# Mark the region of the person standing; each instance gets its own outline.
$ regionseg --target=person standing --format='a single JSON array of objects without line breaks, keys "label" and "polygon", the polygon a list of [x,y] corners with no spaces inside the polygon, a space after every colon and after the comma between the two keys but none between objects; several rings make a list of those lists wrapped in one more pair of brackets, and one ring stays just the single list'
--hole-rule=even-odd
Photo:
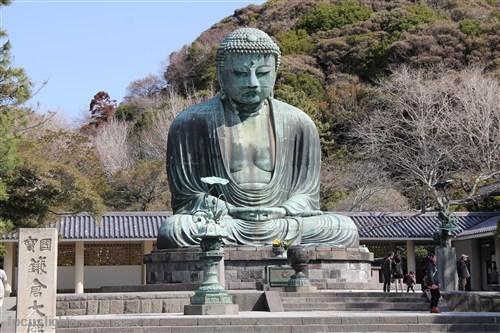
[{"label": "person standing", "polygon": [[470,276],[470,274],[467,265],[468,255],[464,254],[462,254],[460,259],[457,263],[458,284],[460,292],[461,291],[465,291],[465,288],[467,284],[467,280]]},{"label": "person standing", "polygon": [[383,291],[386,292],[390,292],[391,275],[392,271],[392,261],[394,254],[393,252],[388,252],[386,258],[383,263],[382,265],[382,269],[383,281],[384,282],[383,287]]},{"label": "person standing", "polygon": [[493,266],[493,267],[490,280],[491,284],[498,284],[499,282],[499,272],[497,270],[497,266]]},{"label": "person standing", "polygon": [[0,326],[1,328],[2,316],[2,311],[3,303],[5,292],[4,283],[7,282],[7,276],[4,270],[2,269],[0,269]]},{"label": "person standing", "polygon": [[430,291],[431,295],[430,306],[430,313],[438,313],[442,312],[438,309],[438,303],[441,295],[439,290],[440,284],[438,279],[436,263],[437,261],[437,256],[434,254],[430,254],[427,259],[426,264],[426,283],[427,287]]},{"label": "person standing", "polygon": [[410,289],[415,293],[414,286],[416,283],[416,278],[413,271],[411,271],[406,275],[407,281],[407,293],[408,293]]},{"label": "person standing", "polygon": [[398,293],[398,284],[400,287],[401,292],[403,292],[403,283],[402,283],[404,275],[402,265],[402,260],[400,256],[399,255],[395,255],[394,260],[392,263],[392,275],[394,280],[396,293],[397,291]]}]

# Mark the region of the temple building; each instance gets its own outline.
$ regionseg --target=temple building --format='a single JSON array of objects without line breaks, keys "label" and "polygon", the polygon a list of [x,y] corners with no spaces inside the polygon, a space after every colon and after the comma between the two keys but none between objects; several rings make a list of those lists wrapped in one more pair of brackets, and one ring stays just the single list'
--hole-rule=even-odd
[{"label": "temple building", "polygon": [[[101,291],[108,287],[146,284],[146,269],[143,260],[144,256],[156,248],[156,240],[161,223],[171,213],[165,212],[110,212],[103,215],[98,224],[88,214],[64,215],[47,227],[55,227],[59,231],[58,276],[57,288],[59,292],[79,293]],[[423,274],[423,263],[419,262],[417,253],[420,247],[432,248],[440,244],[433,239],[433,234],[440,222],[436,213],[393,213],[371,212],[369,213],[341,213],[350,217],[355,223],[359,231],[361,246],[365,246],[374,253],[375,261],[371,270],[378,271],[377,263],[389,251],[404,253],[405,271],[417,271],[417,282],[421,281]],[[478,291],[491,289],[491,274],[493,269],[500,266],[500,239],[495,237],[500,217],[500,213],[455,213],[460,229],[451,242],[459,257],[463,252],[469,255],[471,268],[470,289]],[[18,233],[1,235],[0,242],[6,247],[7,253],[3,259],[3,267],[10,279],[5,286],[7,294],[16,291]]]}]

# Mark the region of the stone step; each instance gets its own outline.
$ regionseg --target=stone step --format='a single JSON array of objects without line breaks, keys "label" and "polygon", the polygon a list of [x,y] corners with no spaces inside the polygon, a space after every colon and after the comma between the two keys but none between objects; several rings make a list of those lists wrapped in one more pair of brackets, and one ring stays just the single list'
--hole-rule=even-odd
[{"label": "stone step", "polygon": [[295,293],[281,293],[283,305],[285,311],[370,311],[379,310],[402,311],[428,311],[429,303],[427,296],[423,293],[398,293],[366,292],[338,293],[323,292],[319,293]]},{"label": "stone step", "polygon": [[383,310],[406,311],[428,311],[429,305],[425,303],[387,303],[348,303],[332,302],[330,303],[320,303],[298,304],[291,303],[289,304],[284,304],[284,308],[286,312],[295,311],[370,311]]},{"label": "stone step", "polygon": [[412,292],[408,293],[404,292],[390,292],[386,293],[382,292],[325,292],[281,292],[282,297],[307,297],[320,298],[343,297],[353,298],[364,297],[372,297],[395,298],[420,298],[425,297],[425,293],[421,292]]},{"label": "stone step", "polygon": [[[269,332],[276,333],[294,333],[298,332],[305,333],[315,333],[324,332],[328,333],[339,332],[350,332],[359,333],[363,332],[378,333],[399,332],[403,333],[416,332],[427,332],[431,333],[438,332],[471,333],[475,333],[498,332],[498,325],[479,325],[465,326],[460,330],[449,331],[451,325],[439,324],[416,325],[410,326],[396,324],[388,325],[380,325],[366,324],[364,325],[333,325],[329,326],[321,325],[303,325],[299,328],[290,325],[278,326],[265,325],[227,326],[220,327],[206,326],[181,326],[163,327],[155,326],[130,328],[116,327],[87,328],[83,329],[75,328],[57,329],[57,333],[71,333],[75,332],[82,333],[115,333],[133,332],[156,333],[265,333]],[[403,331],[404,327],[409,330]],[[375,329],[379,331],[373,331]]]},{"label": "stone step", "polygon": [[394,297],[390,298],[380,297],[288,297],[282,298],[283,303],[306,303],[315,302],[319,303],[321,302],[325,303],[332,302],[343,302],[347,303],[360,302],[369,302],[373,303],[378,302],[404,303],[427,303],[428,301],[426,295],[418,298]]},{"label": "stone step", "polygon": [[454,313],[438,314],[408,313],[393,313],[389,316],[385,313],[376,312],[366,313],[348,313],[336,312],[314,313],[299,312],[291,313],[264,313],[244,312],[237,315],[225,316],[192,316],[156,314],[145,315],[97,316],[80,316],[70,317],[57,321],[57,333],[83,332],[95,333],[130,332],[194,333],[203,332],[259,333],[263,332],[284,333],[351,332],[466,332],[472,333],[487,332],[498,332],[500,327],[500,313]]}]

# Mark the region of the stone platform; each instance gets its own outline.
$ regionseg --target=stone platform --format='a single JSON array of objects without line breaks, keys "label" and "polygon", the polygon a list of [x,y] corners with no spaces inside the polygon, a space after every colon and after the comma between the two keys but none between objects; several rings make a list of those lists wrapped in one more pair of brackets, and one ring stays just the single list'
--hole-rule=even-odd
[{"label": "stone platform", "polygon": [[[341,291],[318,291],[314,293],[299,293],[248,291],[230,292],[241,310],[238,314],[221,316],[213,315],[182,315],[183,304],[187,304],[194,292],[182,292],[102,294],[57,295],[58,312],[57,333],[84,332],[92,333],[129,332],[153,332],[188,333],[203,332],[260,333],[264,332],[283,333],[354,332],[437,332],[472,333],[499,332],[500,324],[500,313],[494,309],[489,309],[496,312],[446,312],[446,291],[439,305],[444,312],[440,314],[429,314],[429,299],[426,293],[397,293]],[[451,296],[469,297],[469,292],[453,292]],[[469,308],[468,311],[485,311],[481,308]],[[490,296],[498,299],[500,293],[494,293]],[[474,296],[481,297],[482,292],[475,292]],[[4,321],[2,333],[9,323]],[[475,302],[467,304],[473,306],[479,304]]]},{"label": "stone platform", "polygon": [[[371,289],[371,282],[378,284],[378,276],[372,277],[371,264],[374,255],[365,248],[340,248],[321,246],[323,247],[307,247],[310,261],[305,272],[311,281],[311,284],[319,289]],[[221,282],[225,284],[225,288],[229,290],[264,290],[269,284],[266,275],[266,267],[273,266],[287,266],[288,262],[286,257],[273,257],[271,246],[256,247],[236,246],[236,247],[224,247],[225,257],[221,265],[224,264],[224,277]],[[147,269],[147,284],[152,285],[160,285],[170,288],[175,285],[184,286],[190,286],[197,285],[203,282],[203,264],[199,261],[200,248],[183,248],[181,249],[155,250],[151,254],[147,254],[144,259]]]}]

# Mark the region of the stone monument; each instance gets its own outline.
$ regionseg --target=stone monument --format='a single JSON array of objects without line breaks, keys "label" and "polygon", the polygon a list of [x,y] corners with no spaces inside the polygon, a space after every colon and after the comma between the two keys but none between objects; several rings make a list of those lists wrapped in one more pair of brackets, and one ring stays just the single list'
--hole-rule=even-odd
[{"label": "stone monument", "polygon": [[445,200],[444,206],[439,209],[438,217],[440,218],[441,224],[434,233],[434,239],[440,241],[440,245],[436,250],[436,254],[439,260],[437,261],[438,269],[438,280],[440,281],[441,289],[447,291],[457,290],[457,282],[456,261],[457,261],[455,248],[451,246],[451,240],[455,232],[459,229],[456,217],[452,215],[449,210],[449,201]]},{"label": "stone monument", "polygon": [[55,332],[56,318],[57,263],[58,241],[58,234],[56,228],[21,228],[19,231],[19,251],[18,255],[19,261],[17,286],[18,285],[16,326],[16,332]]},{"label": "stone monument", "polygon": [[[193,215],[203,207],[208,185],[200,180],[207,177],[215,177],[229,180],[226,185],[214,184],[209,200],[217,199],[220,222],[227,234],[224,240],[226,252],[226,278],[234,263],[235,270],[245,264],[263,271],[275,240],[287,241],[290,245],[301,244],[313,249],[319,247],[328,252],[337,249],[341,254],[320,255],[321,259],[360,260],[361,265],[351,265],[357,272],[341,278],[352,281],[366,280],[370,272],[369,260],[374,258],[364,249],[360,249],[358,231],[353,221],[348,217],[319,211],[321,152],[318,132],[310,117],[299,109],[273,98],[273,90],[281,58],[280,49],[265,32],[252,28],[241,28],[230,33],[217,49],[217,73],[222,93],[210,100],[187,108],[174,119],[169,130],[167,149],[167,172],[172,198],[173,214],[162,223],[157,240],[157,250],[146,257],[148,283],[173,283],[179,281],[187,284],[186,278],[197,280],[195,274],[178,276],[179,265],[171,262],[185,262],[192,257],[191,252],[199,246],[198,225],[193,222]],[[249,280],[247,271],[237,280],[242,283]],[[331,267],[332,271],[340,272],[343,268]],[[248,258],[260,262],[248,264]],[[311,258],[318,257],[315,251]],[[329,272],[323,276],[332,276]]]}]

